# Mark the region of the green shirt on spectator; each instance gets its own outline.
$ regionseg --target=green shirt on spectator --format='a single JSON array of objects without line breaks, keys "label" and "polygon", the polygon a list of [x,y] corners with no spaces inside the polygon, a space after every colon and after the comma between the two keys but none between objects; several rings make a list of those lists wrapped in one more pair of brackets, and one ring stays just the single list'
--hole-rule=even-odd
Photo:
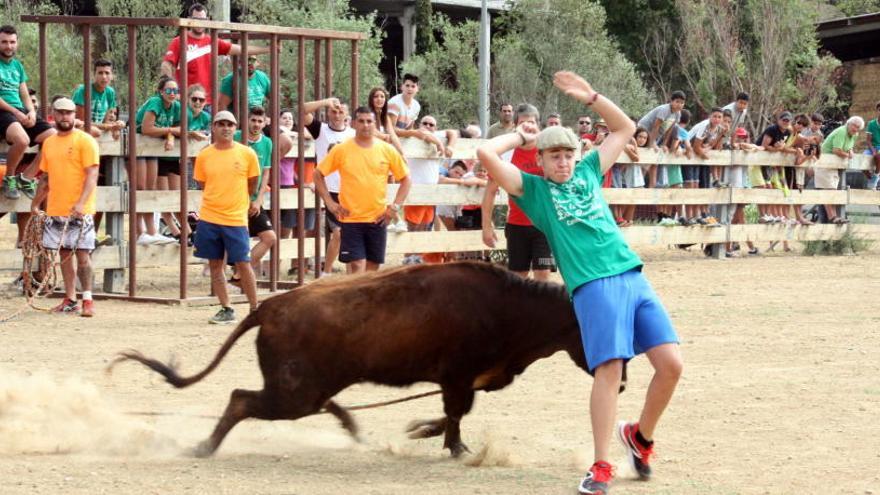
[{"label": "green shirt on spectator", "polygon": [[839,149],[845,152],[852,150],[855,144],[857,135],[850,135],[847,131],[847,125],[841,125],[829,134],[822,143],[821,148],[822,153],[827,153],[831,154],[835,148]]},{"label": "green shirt on spectator", "polygon": [[[93,83],[92,85],[91,100],[91,114],[92,122],[97,123],[102,123],[108,110],[117,107],[115,90],[109,86],[105,88],[103,92],[99,92]],[[75,90],[72,99],[76,105],[85,106],[84,89],[84,85],[80,84]]]},{"label": "green shirt on spectator", "polygon": [[872,119],[867,125],[866,130],[871,136],[871,142],[876,151],[880,151],[880,123],[878,123],[878,119]]},{"label": "green shirt on spectator", "polygon": [[191,108],[188,107],[188,131],[205,131],[210,133],[212,122],[211,123],[212,116],[207,111],[203,110],[200,112],[198,116],[194,116]]},{"label": "green shirt on spectator", "polygon": [[608,205],[601,193],[602,175],[598,150],[588,153],[574,169],[572,177],[564,183],[558,184],[539,176],[522,172],[523,195],[512,198],[539,230],[545,233],[570,295],[580,286],[591,281],[617,275],[641,266],[643,262],[627,245]]},{"label": "green shirt on spectator", "polygon": [[[258,175],[257,192],[250,197],[251,201],[255,201],[261,188],[262,182],[263,172],[267,169],[271,168],[271,159],[273,146],[271,139],[260,133],[260,137],[255,141],[248,140],[248,146],[254,150],[258,158],[260,169],[260,174]],[[234,142],[240,142],[241,138],[241,130],[237,130],[234,135]]]},{"label": "green shirt on spectator", "polygon": [[141,127],[144,117],[148,111],[155,114],[155,127],[173,127],[179,125],[181,107],[179,101],[174,101],[170,108],[165,108],[162,96],[155,95],[150,97],[138,111],[136,115],[136,129],[138,133],[142,132]]},{"label": "green shirt on spectator", "polygon": [[28,80],[27,75],[23,66],[17,59],[13,59],[8,62],[0,60],[0,98],[13,107],[22,110],[25,108],[20,96],[20,86]]},{"label": "green shirt on spectator", "polygon": [[[255,70],[253,75],[248,79],[248,104],[249,108],[258,107],[262,107],[265,99],[269,93],[271,88],[271,83],[268,75],[264,72],[259,70]],[[232,97],[232,81],[233,73],[230,73],[221,80],[220,90],[221,94]]]}]

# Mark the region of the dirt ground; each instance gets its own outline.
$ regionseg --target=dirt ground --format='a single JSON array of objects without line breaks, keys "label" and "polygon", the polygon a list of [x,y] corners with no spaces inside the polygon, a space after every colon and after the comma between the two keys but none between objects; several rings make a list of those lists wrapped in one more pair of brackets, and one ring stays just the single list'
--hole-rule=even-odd
[{"label": "dirt ground", "polygon": [[[93,320],[31,312],[0,326],[0,493],[129,494],[201,493],[234,494],[487,494],[572,494],[593,456],[587,402],[591,381],[561,353],[534,364],[513,385],[500,392],[478,395],[473,412],[462,422],[463,437],[476,455],[462,461],[449,459],[440,439],[407,440],[402,430],[410,420],[439,417],[442,405],[437,397],[356,413],[366,442],[354,445],[331,416],[315,416],[292,422],[247,421],[234,429],[213,459],[194,459],[186,451],[210,433],[233,388],[261,388],[251,334],[241,340],[213,375],[189,389],[175,390],[142,367],[124,363],[108,378],[103,370],[116,351],[134,348],[161,359],[176,356],[185,375],[203,368],[232,328],[206,324],[215,307],[180,307],[100,301]],[[699,254],[661,249],[643,250],[645,271],[669,309],[680,335],[686,365],[680,388],[658,430],[654,480],[634,482],[618,445],[613,450],[618,471],[614,494],[793,494],[816,493],[880,494],[880,451],[873,446],[880,435],[876,414],[880,409],[880,315],[876,296],[880,287],[880,249],[857,256],[813,258],[784,253],[721,261],[703,259]],[[636,418],[650,374],[646,359],[638,357],[630,366],[630,386],[620,400],[621,418]],[[434,389],[429,383],[403,390],[362,384],[342,392],[338,402],[352,406]],[[153,272],[140,275],[154,290],[174,293],[174,273]],[[18,308],[22,299],[7,291],[0,300],[0,318]],[[460,311],[478,311],[464,300]],[[168,415],[135,415],[133,411]]]}]

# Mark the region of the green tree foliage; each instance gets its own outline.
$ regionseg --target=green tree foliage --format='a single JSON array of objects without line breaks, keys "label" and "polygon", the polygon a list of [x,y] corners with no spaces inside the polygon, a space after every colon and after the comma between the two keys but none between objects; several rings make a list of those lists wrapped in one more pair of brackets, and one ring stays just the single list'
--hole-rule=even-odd
[{"label": "green tree foliage", "polygon": [[528,101],[536,105],[543,114],[554,111],[562,114],[564,123],[572,123],[584,110],[582,105],[561,95],[552,84],[552,75],[559,70],[572,70],[582,75],[599,91],[618,103],[629,114],[637,116],[648,109],[651,99],[634,65],[628,61],[618,46],[609,36],[605,28],[606,18],[605,11],[599,3],[581,0],[519,0],[502,19],[508,33],[501,39],[494,41],[494,85],[493,98],[496,103],[504,101],[515,103]]},{"label": "green tree foliage", "polygon": [[[358,16],[351,11],[347,0],[327,0],[320,2],[301,0],[237,0],[235,4],[241,11],[241,22],[366,33],[368,38],[358,43],[359,93],[359,104],[365,104],[367,94],[372,87],[383,85],[383,79],[378,67],[383,53],[380,45],[383,34],[375,29],[374,15]],[[351,94],[351,43],[347,41],[335,41],[333,45],[333,95],[348,102]],[[281,60],[281,90],[283,106],[292,106],[297,100],[297,74],[298,44],[295,40],[282,43],[283,49]],[[306,41],[306,102],[313,98],[314,60],[312,42]],[[326,64],[322,52],[322,67]]]},{"label": "green tree foliage", "polygon": [[[71,26],[61,25],[47,25],[47,70],[48,88],[47,101],[55,94],[71,95],[75,85],[82,82],[82,38]],[[18,33],[18,52],[17,57],[25,67],[29,78],[28,87],[40,91],[39,54],[39,32],[37,24],[21,22],[20,15],[56,15],[60,13],[55,5],[45,0],[6,0],[4,4],[4,9],[0,9],[0,25],[7,24],[15,26]]]},{"label": "green tree foliage", "polygon": [[[155,87],[160,75],[159,67],[169,42],[178,34],[174,29],[155,26],[143,26],[137,28],[137,43],[136,60],[132,61],[128,59],[128,48],[127,27],[109,26],[101,28],[106,46],[106,53],[94,53],[93,57],[102,57],[111,60],[114,64],[116,79],[114,83],[122,112],[126,112],[128,104],[128,72],[131,67],[136,67],[136,93],[138,102],[142,102],[156,91]],[[183,6],[179,1],[129,0],[97,0],[98,11],[100,16],[176,18],[182,16]]]},{"label": "green tree foliage", "polygon": [[473,21],[469,21],[459,24],[452,24],[448,18],[441,14],[436,14],[433,23],[442,38],[442,43],[435,44],[426,52],[410,57],[402,66],[404,72],[415,74],[420,77],[420,90],[418,98],[423,107],[422,114],[435,116],[442,127],[464,126],[474,120],[478,114],[478,102],[479,74],[477,65],[478,57],[478,45],[473,41],[478,39],[479,24]]},{"label": "green tree foliage", "polygon": [[854,16],[872,13],[880,12],[880,0],[839,0],[830,2],[836,7],[842,11],[847,16]]},{"label": "green tree foliage", "polygon": [[816,10],[810,8],[811,0],[751,0],[739,2],[724,0],[676,0],[681,30],[669,30],[670,24],[662,25],[648,35],[656,49],[646,52],[646,62],[657,87],[669,88],[672,80],[679,78],[685,82],[690,105],[696,110],[698,118],[713,106],[729,103],[740,90],[752,95],[751,114],[753,129],[763,128],[782,109],[809,113],[839,106],[834,82],[841,63],[829,55],[818,55],[818,43],[815,32]]},{"label": "green tree foliage", "polygon": [[424,53],[431,49],[434,43],[434,37],[432,21],[433,19],[433,14],[430,0],[416,0],[415,9],[415,13],[413,21],[416,27],[415,53],[420,54]]}]

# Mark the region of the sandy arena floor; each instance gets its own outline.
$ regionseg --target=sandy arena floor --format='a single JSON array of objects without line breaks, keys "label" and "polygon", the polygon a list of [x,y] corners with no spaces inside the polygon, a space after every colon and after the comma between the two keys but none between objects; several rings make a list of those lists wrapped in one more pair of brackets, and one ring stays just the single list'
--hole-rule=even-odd
[{"label": "sandy arena floor", "polygon": [[[232,328],[206,324],[215,307],[190,308],[100,301],[96,319],[54,316],[32,311],[0,327],[0,494],[163,494],[167,493],[268,494],[572,494],[592,455],[588,405],[590,380],[561,353],[535,364],[510,387],[498,393],[478,395],[473,412],[462,422],[463,438],[477,455],[463,461],[453,460],[441,449],[442,439],[408,440],[402,432],[407,422],[441,415],[439,397],[356,413],[366,444],[354,445],[332,417],[317,416],[293,422],[246,421],[235,428],[213,459],[192,459],[185,452],[210,433],[233,388],[261,388],[253,344],[254,332],[242,339],[213,374],[190,389],[174,390],[141,366],[122,364],[110,378],[102,371],[115,352],[132,347],[160,359],[177,356],[186,375],[204,367]],[[880,408],[880,270],[880,250],[857,256],[812,258],[788,254],[720,261],[702,259],[701,255],[662,249],[643,252],[648,276],[666,304],[680,333],[686,366],[681,386],[658,432],[654,481],[634,482],[618,445],[613,446],[619,469],[614,494],[789,494],[822,493],[880,494],[880,453],[873,445],[880,434],[876,416]],[[621,418],[635,418],[650,375],[646,359],[640,357],[630,365],[630,387],[620,400]],[[424,384],[403,390],[361,384],[343,392],[338,402],[350,405],[384,400],[434,388]],[[151,290],[174,294],[174,272],[141,274]],[[0,298],[0,317],[17,309],[23,300],[9,291]],[[168,413],[162,416],[134,415],[130,412]],[[478,311],[464,301],[460,311]]]}]

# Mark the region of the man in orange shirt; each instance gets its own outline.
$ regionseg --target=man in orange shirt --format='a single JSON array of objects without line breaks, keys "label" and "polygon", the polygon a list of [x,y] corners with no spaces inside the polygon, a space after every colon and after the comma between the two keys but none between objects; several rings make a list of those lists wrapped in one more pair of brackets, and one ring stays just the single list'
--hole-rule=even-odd
[{"label": "man in orange shirt", "polygon": [[[402,157],[393,146],[373,138],[376,116],[368,107],[359,107],[355,112],[353,124],[356,133],[354,138],[336,145],[320,163],[315,174],[315,186],[328,208],[342,223],[341,236],[340,261],[348,264],[351,273],[374,271],[384,262],[386,243],[386,226],[399,210],[409,191],[411,184],[407,167]],[[324,178],[337,170],[340,176],[339,202],[333,201]],[[393,203],[386,205],[387,178],[390,171],[400,184]]]},{"label": "man in orange shirt", "polygon": [[209,322],[217,325],[235,322],[235,312],[231,307],[226,285],[224,256],[229,263],[233,263],[249,302],[251,312],[257,308],[257,300],[255,276],[250,264],[250,252],[248,228],[248,216],[251,195],[256,194],[258,178],[260,171],[256,153],[249,147],[234,141],[237,121],[231,112],[221,111],[214,116],[212,127],[213,144],[203,149],[196,157],[193,176],[204,191],[195,234],[195,256],[209,260],[212,288],[218,297],[222,307]]},{"label": "man in orange shirt", "polygon": [[[96,209],[96,199],[95,195],[100,157],[97,142],[89,134],[74,128],[76,105],[69,98],[60,98],[53,103],[53,111],[57,133],[47,138],[43,143],[39,168],[43,173],[31,205],[32,212],[39,215],[41,203],[47,199],[47,209],[42,241],[44,248],[60,250],[61,266],[66,298],[52,310],[58,313],[72,314],[79,311],[76,293],[76,279],[78,275],[83,291],[82,317],[90,317],[94,315],[92,295],[92,270],[90,262],[90,253],[95,247],[95,232],[93,216]],[[71,250],[75,253],[77,264],[75,268]]]}]

